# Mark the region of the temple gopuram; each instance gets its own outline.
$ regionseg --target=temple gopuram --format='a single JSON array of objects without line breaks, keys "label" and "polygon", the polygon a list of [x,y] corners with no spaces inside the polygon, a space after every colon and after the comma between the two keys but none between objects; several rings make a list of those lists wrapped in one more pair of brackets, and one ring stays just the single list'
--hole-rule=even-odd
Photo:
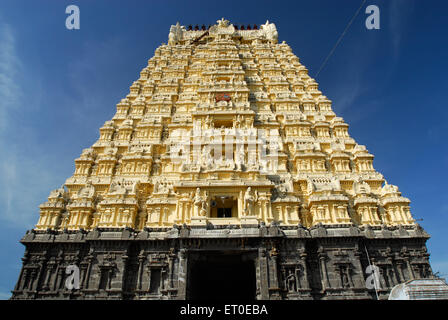
[{"label": "temple gopuram", "polygon": [[433,278],[426,245],[429,236],[412,217],[408,200],[374,168],[372,154],[349,135],[347,123],[332,111],[332,102],[320,91],[317,83],[286,42],[279,43],[276,26],[268,21],[263,25],[240,27],[222,18],[215,25],[199,28],[184,27],[178,23],[170,28],[167,43],[157,48],[126,96],[116,106],[116,114],[99,129],[99,139],[76,159],[74,173],[60,188],[50,192],[48,200],[40,205],[40,217],[34,229],[28,231],[20,242],[26,247],[21,271],[11,299],[119,299],[132,300],[235,299],[258,300],[387,299],[392,287],[410,280]]}]

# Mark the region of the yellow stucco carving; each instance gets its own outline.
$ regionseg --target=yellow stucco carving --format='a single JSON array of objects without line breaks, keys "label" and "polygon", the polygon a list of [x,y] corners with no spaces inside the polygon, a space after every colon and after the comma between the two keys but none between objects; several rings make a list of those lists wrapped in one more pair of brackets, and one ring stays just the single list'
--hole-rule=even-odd
[{"label": "yellow stucco carving", "polygon": [[75,163],[75,172],[60,189],[51,192],[47,202],[40,206],[40,218],[35,229],[53,229],[132,228],[136,229],[169,227],[175,224],[203,225],[210,222],[216,225],[270,223],[274,221],[287,225],[301,224],[307,227],[320,223],[324,224],[389,225],[414,223],[407,198],[402,197],[397,187],[384,182],[384,177],[373,168],[373,155],[349,136],[347,124],[332,111],[330,100],[319,91],[318,85],[285,42],[279,44],[275,25],[268,22],[256,30],[238,30],[226,20],[222,19],[208,30],[188,31],[178,24],[171,27],[168,44],[160,46],[130,88],[130,93],[117,104],[116,114],[100,128],[99,140],[90,148],[85,149]]}]

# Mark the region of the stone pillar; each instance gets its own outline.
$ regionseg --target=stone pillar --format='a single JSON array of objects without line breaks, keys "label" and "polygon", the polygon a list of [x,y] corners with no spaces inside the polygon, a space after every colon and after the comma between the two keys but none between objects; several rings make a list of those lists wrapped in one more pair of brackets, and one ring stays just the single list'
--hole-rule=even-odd
[{"label": "stone pillar", "polygon": [[260,296],[261,300],[265,300],[269,299],[269,276],[267,260],[266,253],[266,249],[264,248],[259,248],[258,251],[258,261],[260,273],[259,274]]},{"label": "stone pillar", "polygon": [[262,221],[268,222],[267,221],[267,210],[266,203],[265,201],[261,201],[260,208],[260,215],[259,219]]},{"label": "stone pillar", "polygon": [[[127,254],[127,252],[124,252],[121,258],[122,260],[122,269],[121,273],[119,277],[120,285],[120,289],[122,293],[125,287],[125,284],[127,268],[127,262],[129,258]],[[118,272],[120,272],[119,270]]]},{"label": "stone pillar", "polygon": [[[385,276],[384,267],[379,267],[380,273],[380,278],[381,288],[382,288],[386,289],[387,287],[386,279]],[[386,276],[387,278],[387,273]]]},{"label": "stone pillar", "polygon": [[352,271],[353,271],[350,265],[348,265],[346,269],[347,276],[349,281],[349,285],[352,289],[354,286],[354,284],[352,275]]},{"label": "stone pillar", "polygon": [[187,276],[188,260],[188,254],[187,249],[183,248],[179,250],[179,260],[178,273],[177,286],[178,290],[177,294],[177,298],[181,300],[186,299]]},{"label": "stone pillar", "polygon": [[171,289],[174,288],[173,278],[174,274],[174,264],[175,256],[177,256],[173,253],[170,253],[168,259],[168,282],[167,289]]},{"label": "stone pillar", "polygon": [[397,261],[396,263],[396,267],[398,271],[398,276],[399,274],[400,281],[397,282],[401,283],[399,282],[404,282],[406,281],[403,271],[403,262],[401,261]]},{"label": "stone pillar", "polygon": [[278,289],[278,279],[277,260],[277,255],[275,254],[271,256],[271,261],[270,265],[271,273],[272,276],[270,278],[270,288]]},{"label": "stone pillar", "polygon": [[65,268],[64,266],[59,266],[58,268],[56,277],[54,285],[54,290],[58,290],[62,288],[62,283],[64,279],[63,280],[63,275]]},{"label": "stone pillar", "polygon": [[112,280],[114,271],[113,268],[107,268],[107,282],[106,289],[109,289],[109,291],[112,287]]},{"label": "stone pillar", "polygon": [[300,257],[301,263],[303,267],[303,274],[302,289],[309,289],[308,274],[307,265],[306,263],[307,253],[303,252],[301,254],[300,252]]},{"label": "stone pillar", "polygon": [[90,276],[92,265],[93,256],[89,251],[89,253],[86,259],[88,264],[87,265],[86,273],[85,274],[84,278],[83,289],[88,289],[89,285]]},{"label": "stone pillar", "polygon": [[321,273],[322,279],[321,278],[322,284],[322,288],[324,291],[328,288],[330,287],[328,280],[327,271],[326,261],[327,257],[325,253],[319,253],[318,257],[319,257]]},{"label": "stone pillar", "polygon": [[88,266],[85,264],[80,264],[80,278],[79,289],[84,289],[84,283],[87,271]]},{"label": "stone pillar", "polygon": [[189,203],[187,203],[185,207],[186,207],[185,218],[185,220],[190,220],[191,218],[191,204]]},{"label": "stone pillar", "polygon": [[148,265],[147,271],[148,277],[148,283],[147,292],[150,292],[151,290],[151,273],[152,271],[150,266]]},{"label": "stone pillar", "polygon": [[166,267],[162,267],[161,269],[160,276],[160,292],[162,292],[167,289],[165,281],[167,280],[167,272]]},{"label": "stone pillar", "polygon": [[182,202],[181,205],[180,217],[180,221],[183,222],[187,219],[187,210],[186,210],[188,207],[186,203],[184,202]]},{"label": "stone pillar", "polygon": [[182,202],[178,200],[176,207],[176,211],[175,220],[176,223],[180,223],[181,221],[180,222],[181,210],[181,204]]},{"label": "stone pillar", "polygon": [[278,253],[277,248],[273,247],[270,252],[270,257],[271,257],[269,265],[271,273],[270,282],[269,280],[270,298],[273,299],[281,299],[279,292],[280,291],[278,277],[278,272],[277,259]]},{"label": "stone pillar", "polygon": [[273,216],[272,211],[272,207],[269,202],[270,201],[266,201],[265,204],[267,210],[268,222],[270,222],[274,219]]},{"label": "stone pillar", "polygon": [[243,198],[244,200],[244,195],[243,191],[240,191],[239,194],[237,203],[238,211],[237,216],[240,220],[243,215],[244,207]]},{"label": "stone pillar", "polygon": [[28,276],[29,270],[25,268],[22,268],[22,272],[21,277],[17,284],[17,289],[24,290],[26,289],[26,280]]},{"label": "stone pillar", "polygon": [[284,206],[284,223],[290,224],[291,218],[291,207],[289,206]]},{"label": "stone pillar", "polygon": [[54,267],[54,265],[52,264],[47,264],[47,270],[44,281],[42,288],[44,290],[48,290],[49,288],[49,280]]},{"label": "stone pillar", "polygon": [[45,263],[44,260],[46,259],[43,257],[39,257],[38,269],[36,277],[36,280],[34,284],[33,289],[34,291],[38,291],[39,287],[40,281],[42,274]]},{"label": "stone pillar", "polygon": [[397,284],[399,283],[396,277],[396,275],[392,264],[388,266],[389,277],[391,282],[392,282],[391,288],[392,287]]},{"label": "stone pillar", "polygon": [[361,262],[361,252],[359,252],[358,246],[356,246],[354,254],[355,259],[354,263],[354,267],[355,271],[358,270],[359,270],[358,276],[355,277],[355,281],[353,282],[354,286],[355,287],[360,288],[364,288],[365,286],[365,280],[363,276],[364,275],[364,271]]},{"label": "stone pillar", "polygon": [[27,289],[31,291],[34,289],[34,286],[37,273],[35,269],[34,268],[31,272],[31,276],[30,281],[28,285],[28,288]]},{"label": "stone pillar", "polygon": [[182,223],[183,221],[184,215],[184,211],[185,203],[181,200],[179,200],[177,205],[176,208],[176,215],[175,222],[178,223]]},{"label": "stone pillar", "polygon": [[414,276],[417,275],[417,278],[420,278],[420,270],[419,265],[413,264],[415,265],[411,265],[412,267],[413,272]]},{"label": "stone pillar", "polygon": [[139,267],[138,265],[137,283],[137,288],[136,288],[138,291],[141,290],[142,281],[143,265],[143,264],[145,260],[144,251],[142,250],[139,255],[138,257]]},{"label": "stone pillar", "polygon": [[415,278],[415,276],[411,265],[408,257],[406,257],[405,260],[408,270],[411,281],[412,280],[416,279]]}]

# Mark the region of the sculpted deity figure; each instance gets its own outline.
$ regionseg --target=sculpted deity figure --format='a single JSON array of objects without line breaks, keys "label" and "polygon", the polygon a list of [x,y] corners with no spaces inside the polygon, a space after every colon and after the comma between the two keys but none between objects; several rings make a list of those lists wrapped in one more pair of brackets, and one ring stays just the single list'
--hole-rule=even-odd
[{"label": "sculpted deity figure", "polygon": [[210,145],[205,144],[202,148],[201,165],[205,168],[209,169],[213,168],[214,162],[213,155],[213,151],[214,151],[210,146]]},{"label": "sculpted deity figure", "polygon": [[164,194],[168,195],[171,191],[172,185],[170,182],[165,179],[161,180],[158,180],[154,182],[154,185],[153,194]]},{"label": "sculpted deity figure", "polygon": [[118,190],[118,186],[119,182],[117,182],[113,181],[110,185],[109,190],[109,194],[113,194]]},{"label": "sculpted deity figure", "polygon": [[341,190],[341,187],[339,179],[336,177],[332,177],[331,180],[331,184],[330,182],[331,188],[332,191],[337,191]]},{"label": "sculpted deity figure", "polygon": [[65,194],[66,192],[64,188],[64,185],[63,185],[58,189],[56,189],[50,192],[49,198],[62,198]]},{"label": "sculpted deity figure", "polygon": [[181,26],[180,25],[178,21],[176,25],[172,25],[170,29],[168,44],[173,45],[177,44],[175,43],[182,39],[183,35],[183,29],[185,29]]},{"label": "sculpted deity figure", "polygon": [[[194,214],[195,216],[199,216],[203,214],[204,206],[206,206],[206,204],[203,204],[206,202],[202,196],[201,195],[201,191],[199,187],[198,187],[195,194],[193,204],[194,202]],[[206,209],[205,207],[205,211],[206,213]]]},{"label": "sculpted deity figure", "polygon": [[247,215],[253,215],[254,203],[256,200],[252,192],[251,187],[248,187],[248,188],[245,193],[244,198],[244,214]]},{"label": "sculpted deity figure", "polygon": [[116,148],[114,142],[111,142],[109,147],[106,147],[104,153],[105,154],[110,157],[115,156],[118,150],[118,148]]},{"label": "sculpted deity figure", "polygon": [[345,150],[345,144],[343,143],[338,139],[333,143],[331,145],[331,149],[334,151],[338,151],[340,152]]},{"label": "sculpted deity figure", "polygon": [[345,289],[346,288],[350,287],[349,279],[347,273],[348,272],[344,269],[342,272],[342,285]]},{"label": "sculpted deity figure", "polygon": [[92,181],[87,181],[85,187],[81,188],[78,194],[78,197],[83,198],[89,198],[93,197],[95,189],[94,188],[91,182]]},{"label": "sculpted deity figure", "polygon": [[205,216],[207,215],[208,205],[208,201],[207,203],[208,194],[206,190],[204,198],[203,197],[200,211],[200,216]]},{"label": "sculpted deity figure", "polygon": [[83,149],[81,156],[81,158],[85,158],[88,159],[93,157],[93,150],[90,148],[86,148],[88,149]]},{"label": "sculpted deity figure", "polygon": [[160,187],[159,191],[164,194],[169,194],[170,192],[170,185],[167,181],[163,181],[161,185],[161,189]]},{"label": "sculpted deity figure", "polygon": [[227,27],[229,25],[229,21],[223,18],[220,20],[218,20],[216,21],[219,27]]},{"label": "sculpted deity figure", "polygon": [[293,181],[291,177],[291,176],[288,175],[285,179],[285,180],[284,184],[287,191],[288,192],[293,192]]},{"label": "sculpted deity figure", "polygon": [[238,170],[242,170],[242,167],[244,163],[245,154],[244,152],[244,148],[240,146],[236,152],[236,157],[235,161],[237,169]]},{"label": "sculpted deity figure", "polygon": [[207,128],[211,128],[213,127],[213,123],[210,117],[208,116],[210,115],[207,115],[205,121],[206,126]]},{"label": "sculpted deity figure", "polygon": [[159,185],[159,193],[167,193],[167,188],[166,181],[161,181]]},{"label": "sculpted deity figure", "polygon": [[205,201],[203,201],[202,204],[200,212],[200,216],[206,216],[207,210],[207,206]]},{"label": "sculpted deity figure", "polygon": [[236,128],[240,128],[241,126],[241,117],[239,114],[236,118],[234,127]]},{"label": "sculpted deity figure", "polygon": [[358,194],[365,194],[370,193],[370,189],[371,191],[369,184],[364,181],[363,181],[362,177],[359,177],[358,181],[354,183],[355,191]]},{"label": "sculpted deity figure", "polygon": [[381,191],[382,191],[383,196],[384,194],[393,193],[398,193],[399,191],[397,186],[388,184],[388,183],[385,179],[385,184]]},{"label": "sculpted deity figure", "polygon": [[121,180],[123,181],[115,181],[111,183],[109,190],[109,194],[112,195],[121,194],[125,194],[127,190],[126,189],[124,186],[124,179]]},{"label": "sculpted deity figure", "polygon": [[159,181],[155,181],[154,183],[153,192],[155,194],[159,192]]},{"label": "sculpted deity figure", "polygon": [[289,269],[289,273],[287,277],[286,278],[288,292],[296,292],[296,277],[291,269],[290,271]]}]

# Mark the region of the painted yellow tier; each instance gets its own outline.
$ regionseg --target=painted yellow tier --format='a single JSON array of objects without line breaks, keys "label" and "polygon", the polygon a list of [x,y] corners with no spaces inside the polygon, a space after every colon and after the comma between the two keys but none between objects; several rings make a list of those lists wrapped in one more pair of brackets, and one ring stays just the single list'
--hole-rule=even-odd
[{"label": "painted yellow tier", "polygon": [[[370,225],[414,224],[409,207],[410,201],[402,196],[397,187],[386,183],[382,175],[373,169],[373,155],[349,136],[347,124],[332,111],[330,100],[319,91],[318,85],[285,42],[279,44],[275,24],[267,22],[257,30],[238,30],[223,18],[208,30],[188,31],[178,24],[171,27],[168,44],[160,46],[130,88],[130,93],[118,103],[116,115],[101,128],[99,140],[90,148],[84,150],[79,158],[75,160],[76,170],[61,188],[51,192],[47,202],[40,206],[40,217],[36,229],[53,229],[132,228],[136,229],[169,227],[175,224],[202,225],[209,223],[216,225],[239,225],[278,222],[285,225],[345,224]],[[264,143],[253,136],[278,143]]]}]

